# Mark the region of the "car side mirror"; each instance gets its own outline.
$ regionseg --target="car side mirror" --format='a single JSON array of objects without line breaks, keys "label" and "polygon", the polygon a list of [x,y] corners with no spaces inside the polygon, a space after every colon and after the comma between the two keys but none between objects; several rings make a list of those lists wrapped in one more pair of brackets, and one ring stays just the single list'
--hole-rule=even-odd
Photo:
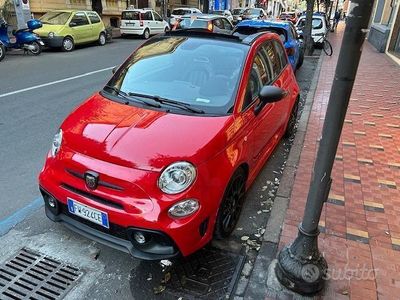
[{"label": "car side mirror", "polygon": [[70,22],[69,25],[69,27],[73,27],[77,26],[77,23],[73,22]]},{"label": "car side mirror", "polygon": [[278,87],[269,85],[267,85],[263,87],[262,88],[259,94],[260,103],[256,106],[254,111],[256,115],[259,113],[266,104],[280,101],[281,100],[287,95],[286,91]]}]

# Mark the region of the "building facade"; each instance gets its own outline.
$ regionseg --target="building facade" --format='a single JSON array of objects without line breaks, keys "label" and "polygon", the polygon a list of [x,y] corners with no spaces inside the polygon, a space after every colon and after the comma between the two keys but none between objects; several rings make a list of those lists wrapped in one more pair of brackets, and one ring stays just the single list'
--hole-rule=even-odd
[{"label": "building facade", "polygon": [[371,22],[370,31],[368,37],[369,42],[380,52],[385,53],[400,65],[400,13],[399,9],[400,5],[400,0],[375,0],[375,6]]}]

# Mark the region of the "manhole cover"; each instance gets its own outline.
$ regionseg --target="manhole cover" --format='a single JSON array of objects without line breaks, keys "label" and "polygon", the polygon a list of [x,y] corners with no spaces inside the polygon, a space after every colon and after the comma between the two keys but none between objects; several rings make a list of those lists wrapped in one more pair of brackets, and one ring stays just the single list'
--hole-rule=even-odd
[{"label": "manhole cover", "polygon": [[132,293],[135,298],[156,299],[214,299],[228,299],[231,295],[238,279],[244,262],[244,256],[217,249],[212,248],[201,250],[187,258],[179,260],[172,265],[171,269],[162,273],[159,262],[143,262],[131,273],[131,285]]},{"label": "manhole cover", "polygon": [[19,299],[42,300],[51,300],[62,299],[66,294],[76,283],[83,273],[77,268],[65,264],[38,252],[25,248],[23,248],[14,256],[0,266],[0,300],[6,300],[11,299],[15,300]]}]

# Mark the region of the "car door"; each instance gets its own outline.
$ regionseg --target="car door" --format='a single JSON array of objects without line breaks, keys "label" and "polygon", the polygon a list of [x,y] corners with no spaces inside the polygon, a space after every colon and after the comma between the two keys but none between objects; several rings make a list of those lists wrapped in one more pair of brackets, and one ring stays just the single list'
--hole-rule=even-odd
[{"label": "car door", "polygon": [[97,13],[95,12],[86,12],[87,15],[92,25],[91,31],[90,38],[91,41],[95,41],[99,39],[100,33],[103,29],[103,25],[101,20]]},{"label": "car door", "polygon": [[153,18],[153,15],[151,11],[146,11],[143,15],[144,23],[145,27],[149,28],[151,34],[157,33],[157,28],[156,30],[155,22]]},{"label": "car door", "polygon": [[86,12],[76,12],[72,18],[69,24],[70,27],[74,38],[74,42],[77,44],[86,42],[90,40],[90,38],[92,27],[85,13]]},{"label": "car door", "polygon": [[242,113],[244,121],[248,125],[249,131],[248,137],[251,144],[252,152],[252,159],[257,160],[263,152],[266,146],[274,135],[274,121],[271,117],[274,107],[273,103],[265,105],[261,111],[256,115],[254,111],[256,106],[260,103],[259,94],[263,86],[272,83],[272,75],[271,64],[267,55],[261,44],[253,60],[249,77],[246,89],[245,99],[242,108]]},{"label": "car door", "polygon": [[154,33],[160,33],[164,32],[164,24],[163,20],[160,15],[156,12],[153,12],[154,23],[155,29]]}]

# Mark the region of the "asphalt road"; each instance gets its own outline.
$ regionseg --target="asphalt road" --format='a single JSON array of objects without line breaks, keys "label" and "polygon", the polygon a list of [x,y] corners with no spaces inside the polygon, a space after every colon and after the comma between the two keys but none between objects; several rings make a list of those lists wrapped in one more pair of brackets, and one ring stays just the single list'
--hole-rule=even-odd
[{"label": "asphalt road", "polygon": [[[62,225],[53,223],[46,218],[42,208],[36,211],[4,236],[1,231],[3,223],[13,217],[36,198],[41,204],[37,184],[37,176],[42,166],[53,136],[62,120],[74,107],[96,91],[100,89],[111,75],[111,67],[121,63],[143,40],[137,39],[117,40],[103,47],[82,47],[71,53],[64,53],[56,51],[46,51],[39,57],[26,56],[21,53],[10,53],[0,65],[0,264],[21,248],[28,247],[81,269],[84,273],[76,288],[69,293],[66,299],[151,299],[142,295],[143,289],[136,282],[139,261],[126,254],[96,243],[70,231]],[[260,230],[266,225],[276,189],[290,146],[290,141],[284,140],[280,144],[248,192],[240,220],[235,232],[230,239],[214,243],[214,246],[234,252],[246,253],[248,262],[254,261],[257,254],[256,245],[250,246],[241,238],[247,236],[256,242]],[[301,96],[304,101],[315,66],[316,59],[305,60],[304,65],[297,75],[302,92]],[[32,87],[36,87],[28,91],[22,91]]]},{"label": "asphalt road", "polygon": [[[39,196],[36,178],[41,168],[55,132],[62,121],[74,107],[103,86],[111,76],[111,68],[116,65],[121,64],[127,57],[143,40],[137,39],[125,40],[119,39],[102,47],[94,45],[81,47],[70,53],[64,53],[53,50],[45,51],[39,56],[24,55],[22,51],[9,52],[0,65],[0,189],[0,220],[23,207]],[[43,87],[39,86],[67,79],[72,79]],[[31,87],[39,87],[28,91],[18,92]],[[89,74],[78,78],[73,77]]]}]

